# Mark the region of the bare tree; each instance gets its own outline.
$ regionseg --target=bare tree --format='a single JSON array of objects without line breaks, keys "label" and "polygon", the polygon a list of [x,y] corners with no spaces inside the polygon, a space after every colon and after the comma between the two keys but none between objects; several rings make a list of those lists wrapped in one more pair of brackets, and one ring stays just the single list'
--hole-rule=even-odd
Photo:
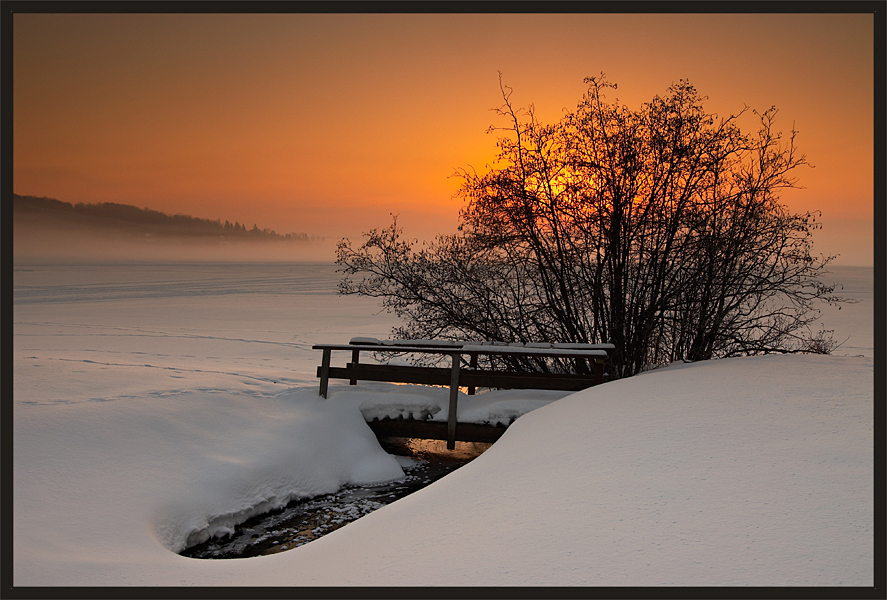
[{"label": "bare tree", "polygon": [[[463,208],[459,234],[441,236],[417,250],[417,241],[404,241],[395,219],[389,229],[369,231],[362,246],[355,249],[347,239],[339,243],[337,261],[345,275],[339,292],[381,297],[383,305],[405,321],[396,336],[520,342],[537,341],[587,343],[612,341],[614,376],[628,376],[663,362],[774,352],[827,351],[835,345],[826,332],[811,334],[818,301],[844,301],[818,279],[833,258],[812,255],[811,232],[819,226],[814,213],[794,214],[779,202],[779,191],[796,186],[795,170],[808,163],[795,147],[796,131],[786,138],[774,130],[775,109],[752,113],[760,124],[754,135],[741,132],[738,122],[745,111],[721,119],[705,111],[695,87],[683,80],[636,111],[604,97],[615,86],[602,77],[585,79],[589,89],[575,109],[554,125],[540,124],[533,111],[513,108],[510,88],[501,84],[503,104],[496,112],[508,122],[498,142],[498,161],[484,174],[461,169]],[[571,365],[554,362],[511,365],[528,369],[571,369]]]}]

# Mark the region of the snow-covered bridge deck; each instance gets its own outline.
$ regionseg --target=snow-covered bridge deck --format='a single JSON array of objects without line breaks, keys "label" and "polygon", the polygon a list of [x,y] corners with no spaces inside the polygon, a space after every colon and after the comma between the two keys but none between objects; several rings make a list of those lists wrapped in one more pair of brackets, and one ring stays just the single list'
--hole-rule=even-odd
[{"label": "snow-covered bridge deck", "polygon": [[[468,394],[474,394],[477,387],[508,389],[542,389],[578,391],[604,382],[607,378],[608,351],[615,347],[611,344],[551,344],[547,343],[501,344],[436,340],[392,340],[380,341],[373,338],[353,338],[349,344],[317,344],[312,349],[323,350],[323,358],[316,375],[320,378],[320,395],[327,398],[329,378],[348,379],[353,386],[359,380],[449,386],[450,392],[447,423],[412,420],[375,420],[369,424],[378,436],[396,436],[446,440],[448,448],[453,449],[456,441],[492,442],[501,436],[506,427],[463,423],[457,423],[457,404],[459,387],[468,387]],[[572,359],[585,366],[586,373],[525,372],[509,370],[477,369],[480,355],[523,358],[549,358]],[[360,362],[360,352],[411,354],[437,354],[451,356],[451,367],[425,367],[412,365],[370,364]],[[351,361],[344,367],[331,367],[332,351],[351,351]],[[468,356],[467,368],[462,368],[463,356]]]}]

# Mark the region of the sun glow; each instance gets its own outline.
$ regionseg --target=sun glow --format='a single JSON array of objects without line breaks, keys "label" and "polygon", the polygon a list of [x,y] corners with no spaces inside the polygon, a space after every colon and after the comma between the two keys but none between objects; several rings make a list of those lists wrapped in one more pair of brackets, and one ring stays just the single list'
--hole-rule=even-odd
[{"label": "sun glow", "polygon": [[[509,125],[490,110],[502,104],[499,71],[516,107],[533,106],[540,122],[555,123],[578,102],[586,88],[582,78],[603,72],[620,86],[607,99],[636,108],[684,77],[709,99],[706,108],[725,116],[747,105],[761,109],[777,104],[785,132],[794,124],[800,130],[799,145],[816,167],[801,174],[805,190],[784,195],[794,210],[821,209],[825,218],[861,224],[852,235],[847,230],[828,242],[862,262],[871,249],[873,40],[870,15],[581,15],[427,15],[15,14],[14,19],[14,192],[74,202],[123,202],[151,208],[330,236],[351,236],[386,223],[390,212],[399,213],[421,238],[454,226],[460,206],[458,168],[475,167],[480,173],[495,162],[497,132],[486,129]],[[822,94],[819,81],[841,75],[841,97]],[[626,31],[645,32],[629,49],[622,42]],[[776,42],[792,52],[772,54]],[[677,40],[695,39],[692,49]],[[515,36],[526,41],[515,48]]]}]

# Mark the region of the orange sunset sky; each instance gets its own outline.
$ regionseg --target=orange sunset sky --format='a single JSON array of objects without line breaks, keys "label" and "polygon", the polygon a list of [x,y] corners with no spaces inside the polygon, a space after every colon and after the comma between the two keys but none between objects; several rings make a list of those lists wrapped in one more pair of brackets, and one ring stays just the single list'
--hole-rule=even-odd
[{"label": "orange sunset sky", "polygon": [[779,107],[779,130],[799,130],[798,145],[813,166],[797,172],[805,189],[786,192],[782,199],[794,211],[821,210],[824,229],[816,234],[816,252],[842,255],[836,264],[872,265],[873,210],[873,16],[869,14],[194,14],[16,14],[13,18],[14,192],[74,202],[115,202],[274,229],[356,240],[368,229],[387,226],[395,212],[409,237],[424,239],[455,231],[462,201],[453,197],[460,184],[453,171],[473,164],[480,171],[495,155],[495,135],[485,133],[489,125],[504,125],[490,109],[501,104],[497,70],[514,90],[512,101],[521,107],[533,102],[542,121],[559,120],[564,108],[574,108],[586,87],[582,78],[603,73],[620,87],[613,97],[635,108],[683,77],[709,98],[705,108],[723,115],[749,107]]}]

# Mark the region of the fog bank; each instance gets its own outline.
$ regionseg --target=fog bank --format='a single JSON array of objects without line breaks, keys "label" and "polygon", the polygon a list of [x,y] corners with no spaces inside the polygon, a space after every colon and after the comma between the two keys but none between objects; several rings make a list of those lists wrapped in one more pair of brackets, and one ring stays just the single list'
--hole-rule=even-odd
[{"label": "fog bank", "polygon": [[233,239],[229,237],[161,235],[32,224],[17,219],[14,228],[14,260],[48,259],[101,260],[170,260],[193,261],[245,261],[334,262],[336,241],[330,238],[276,241]]}]

